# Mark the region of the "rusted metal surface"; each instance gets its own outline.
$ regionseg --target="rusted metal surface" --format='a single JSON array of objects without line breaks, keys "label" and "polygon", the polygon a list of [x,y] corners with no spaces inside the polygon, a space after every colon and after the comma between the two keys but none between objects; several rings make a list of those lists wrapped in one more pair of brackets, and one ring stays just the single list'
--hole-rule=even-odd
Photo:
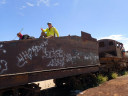
[{"label": "rusted metal surface", "polygon": [[[16,41],[4,42],[0,42],[0,88],[6,88],[7,86],[11,87],[12,86],[33,82],[40,80],[52,79],[67,76],[80,74],[86,71],[87,70],[82,70],[85,68],[91,66],[95,66],[99,65],[98,46],[97,40],[90,37],[89,36],[86,40],[86,33],[82,35],[82,38],[77,36],[63,37],[51,39],[40,39],[30,40]],[[89,73],[93,70],[88,70]],[[65,72],[64,70],[69,70]],[[75,72],[80,71],[77,73]],[[6,81],[11,81],[9,82]]]},{"label": "rusted metal surface", "polygon": [[114,40],[108,39],[103,39],[98,41],[99,43],[99,53],[100,57],[115,57],[122,58],[121,46],[123,46],[123,44]]},{"label": "rusted metal surface", "polygon": [[82,40],[85,41],[87,40],[92,41],[96,41],[96,39],[92,38],[91,35],[92,34],[86,33],[82,31],[81,33],[82,37]]},{"label": "rusted metal surface", "polygon": [[110,64],[115,63],[119,64],[117,63],[122,62],[123,65],[123,61],[125,64],[128,60],[126,58],[122,58],[112,57],[107,57],[105,58],[100,58],[100,63],[103,64]]},{"label": "rusted metal surface", "polygon": [[[116,70],[120,71],[118,70],[126,69],[128,66],[128,60],[126,56],[124,57],[121,49],[122,49],[123,44],[114,40],[109,39],[105,39],[97,41],[99,42],[99,50],[100,64],[103,66],[100,66],[105,68],[103,69],[104,68],[99,68],[104,70],[103,71],[105,71],[106,68],[107,70],[107,71],[111,69],[112,71]],[[127,55],[126,53],[125,55]]]},{"label": "rusted metal surface", "polygon": [[128,51],[126,52],[125,53],[125,58],[127,58],[128,60]]},{"label": "rusted metal surface", "polygon": [[63,78],[69,76],[74,76],[80,74],[88,73],[91,72],[95,72],[99,70],[99,68],[97,67],[89,67],[85,68],[80,68],[76,69],[64,70],[53,71],[45,72],[40,72],[25,74],[18,75],[6,76],[0,77],[0,89],[2,89],[15,86],[22,85],[32,82],[47,80],[52,79]]},{"label": "rusted metal surface", "polygon": [[101,72],[117,72],[128,68],[128,59],[124,58],[112,57],[107,57],[103,58],[100,58],[100,64],[101,64],[100,68],[99,68]]}]

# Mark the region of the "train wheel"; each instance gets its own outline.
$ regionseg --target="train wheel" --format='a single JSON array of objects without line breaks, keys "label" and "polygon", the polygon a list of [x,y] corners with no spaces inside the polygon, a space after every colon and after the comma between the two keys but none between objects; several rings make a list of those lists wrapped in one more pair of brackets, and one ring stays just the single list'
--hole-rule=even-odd
[{"label": "train wheel", "polygon": [[19,90],[20,95],[18,96],[40,96],[40,91],[41,87],[40,89],[39,85],[32,83],[34,84],[27,84],[25,85],[21,88]]},{"label": "train wheel", "polygon": [[13,90],[10,90],[3,92],[1,96],[14,96],[14,94]]},{"label": "train wheel", "polygon": [[19,86],[12,88],[2,90],[2,92],[0,92],[0,96],[42,96],[40,95],[40,91],[41,87],[40,89],[39,85],[33,84],[25,84],[27,85]]},{"label": "train wheel", "polygon": [[55,83],[57,87],[61,87],[66,86],[70,89],[80,89],[92,87],[96,86],[97,82],[96,81],[96,75],[94,74],[83,74],[85,75],[81,75],[69,77],[61,79],[58,79],[54,80],[54,84]]},{"label": "train wheel", "polygon": [[67,85],[67,80],[69,79],[65,78],[60,78],[62,79],[55,79],[54,82],[57,88],[58,87],[62,87]]}]

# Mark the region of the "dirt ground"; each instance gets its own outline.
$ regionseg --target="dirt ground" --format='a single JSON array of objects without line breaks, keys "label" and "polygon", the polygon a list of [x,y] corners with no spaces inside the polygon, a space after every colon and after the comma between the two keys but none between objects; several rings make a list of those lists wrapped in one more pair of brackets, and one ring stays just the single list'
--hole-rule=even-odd
[{"label": "dirt ground", "polygon": [[124,77],[120,77],[116,79],[111,80],[103,84],[98,87],[89,89],[83,92],[82,92],[78,95],[76,96],[128,96],[128,76],[122,76]]},{"label": "dirt ground", "polygon": [[41,88],[41,90],[50,88],[55,86],[54,81],[53,83],[53,79],[49,80],[39,82],[35,82],[37,85],[38,83]]}]

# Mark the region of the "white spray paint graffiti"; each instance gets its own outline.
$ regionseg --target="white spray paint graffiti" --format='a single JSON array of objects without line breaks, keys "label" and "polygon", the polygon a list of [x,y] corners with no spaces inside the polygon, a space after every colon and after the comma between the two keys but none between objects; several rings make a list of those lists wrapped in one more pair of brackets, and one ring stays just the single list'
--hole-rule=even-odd
[{"label": "white spray paint graffiti", "polygon": [[[0,60],[0,74],[1,74],[6,71],[8,70],[7,63],[5,60]],[[6,51],[7,50],[3,49],[3,45],[1,43],[0,48],[0,53],[2,51],[1,55],[3,52],[5,55]]]},{"label": "white spray paint graffiti", "polygon": [[6,50],[1,48],[4,46],[1,44],[0,47],[0,51],[3,51],[1,52],[6,53]]},{"label": "white spray paint graffiti", "polygon": [[17,65],[18,67],[22,67],[28,63],[28,60],[32,60],[33,57],[38,56],[38,54],[41,50],[44,55],[43,54],[42,59],[47,58],[45,59],[50,59],[50,63],[47,65],[48,67],[51,66],[64,66],[65,62],[69,62],[73,63],[73,60],[76,59],[80,59],[78,52],[75,56],[73,56],[70,54],[65,54],[62,49],[57,50],[51,49],[53,50],[47,50],[48,41],[49,40],[45,41],[41,44],[37,46],[36,44],[36,46],[32,46],[32,47],[26,50],[21,52],[17,57],[18,61]]},{"label": "white spray paint graffiti", "polygon": [[5,60],[0,60],[0,74],[4,73],[3,72],[8,70],[7,63]]},{"label": "white spray paint graffiti", "polygon": [[49,59],[49,64],[48,62],[47,67],[55,67],[57,66],[64,67],[66,63],[70,63],[73,64],[77,61],[75,60],[81,59],[85,61],[89,60],[90,62],[91,60],[91,64],[92,64],[96,63],[99,58],[100,57],[92,53],[85,55],[85,54],[81,56],[83,58],[80,58],[80,56],[79,52],[75,51],[72,53],[75,55],[69,54],[71,53],[66,53],[61,49],[54,50],[56,49],[49,50],[47,49],[48,41],[49,40],[45,41],[42,43],[38,45],[35,45],[30,48],[29,48],[26,50],[21,52],[17,57],[18,61],[17,65],[18,67],[22,67],[28,63],[28,60],[32,60],[34,56],[35,57],[38,56],[39,52],[42,52],[42,59]]},{"label": "white spray paint graffiti", "polygon": [[99,61],[99,56],[94,54],[95,53],[91,53],[89,54],[84,56],[84,60],[88,60],[91,61],[91,64],[95,64],[97,61],[98,59]]},{"label": "white spray paint graffiti", "polygon": [[65,64],[65,62],[71,62],[73,64],[74,59],[80,59],[79,53],[78,53],[74,56],[73,56],[70,54],[69,53],[65,54],[62,49],[57,50],[51,49],[53,50],[49,51],[46,50],[44,54],[46,55],[42,56],[43,59],[47,58],[51,59],[49,64],[46,66],[50,67],[51,66],[52,67],[59,66],[63,67]]},{"label": "white spray paint graffiti", "polygon": [[18,61],[17,65],[18,67],[22,67],[29,62],[28,61],[28,60],[32,60],[33,57],[38,56],[38,54],[41,50],[45,50],[46,46],[47,44],[48,46],[48,40],[45,41],[39,45],[32,46],[32,47],[27,49],[27,50],[21,52],[17,57]]}]

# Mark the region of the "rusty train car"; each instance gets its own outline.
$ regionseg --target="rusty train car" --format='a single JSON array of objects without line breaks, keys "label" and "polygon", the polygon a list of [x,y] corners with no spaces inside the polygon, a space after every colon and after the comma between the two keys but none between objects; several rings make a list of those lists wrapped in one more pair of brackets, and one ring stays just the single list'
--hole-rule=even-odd
[{"label": "rusty train car", "polygon": [[128,54],[126,51],[125,54],[123,54],[122,49],[123,44],[117,41],[109,39],[103,39],[98,41],[99,45],[99,55],[101,67],[100,69],[103,71],[109,72],[110,71],[117,71],[127,69],[128,65]]},{"label": "rusty train car", "polygon": [[[75,76],[83,74],[94,73],[99,71],[99,70],[103,71],[106,70],[107,72],[114,69],[112,67],[118,64],[116,63],[120,61],[119,67],[123,65],[121,68],[127,67],[128,63],[127,59],[120,54],[122,54],[120,49],[118,48],[117,43],[122,44],[118,42],[113,40],[101,40],[97,41],[97,39],[91,37],[91,35],[87,33],[83,32],[81,32],[81,37],[77,36],[68,36],[56,38],[48,39],[43,38],[30,40],[12,41],[4,42],[0,42],[0,96],[9,96],[39,96],[40,88],[39,86],[32,83],[33,82],[41,81],[45,80],[54,79],[56,86],[60,86],[64,84],[66,82],[71,83]],[[108,65],[112,65],[110,66],[108,68]],[[67,78],[70,77],[72,78]]]},{"label": "rusty train car", "polygon": [[[31,90],[35,90],[39,91],[40,88],[35,85],[29,84],[29,83],[51,79],[63,78],[66,77],[73,76],[86,73],[95,72],[99,70],[99,64],[100,66],[98,51],[98,43],[96,39],[92,38],[90,34],[82,32],[82,33],[81,37],[77,36],[72,36],[62,37],[50,39],[40,39],[26,40],[16,41],[0,42],[0,91],[0,95],[3,96],[7,94],[11,94],[13,96],[22,96],[23,93],[24,95],[23,96],[28,96],[28,94],[32,94]],[[29,92],[25,93],[26,91],[24,90],[29,90]],[[37,95],[32,95],[35,96]]]},{"label": "rusty train car", "polygon": [[[62,83],[67,84],[70,86],[75,86],[75,84],[78,84],[79,87],[79,84],[83,85],[86,83],[90,84],[91,83],[95,82],[94,80],[93,82],[93,78],[95,78],[95,74],[102,74],[107,75],[113,72],[117,72],[127,70],[128,66],[128,52],[125,52],[125,55],[123,54],[122,49],[123,44],[117,41],[109,39],[104,39],[96,41],[98,42],[98,50],[97,50],[99,54],[99,60],[100,64],[99,69],[93,76],[93,73],[88,75],[87,74],[83,74],[76,77],[70,77],[58,79],[55,79],[55,82],[56,86],[61,86],[64,84]],[[91,81],[90,78],[92,78],[92,79]],[[82,84],[81,83],[82,81]]]}]

